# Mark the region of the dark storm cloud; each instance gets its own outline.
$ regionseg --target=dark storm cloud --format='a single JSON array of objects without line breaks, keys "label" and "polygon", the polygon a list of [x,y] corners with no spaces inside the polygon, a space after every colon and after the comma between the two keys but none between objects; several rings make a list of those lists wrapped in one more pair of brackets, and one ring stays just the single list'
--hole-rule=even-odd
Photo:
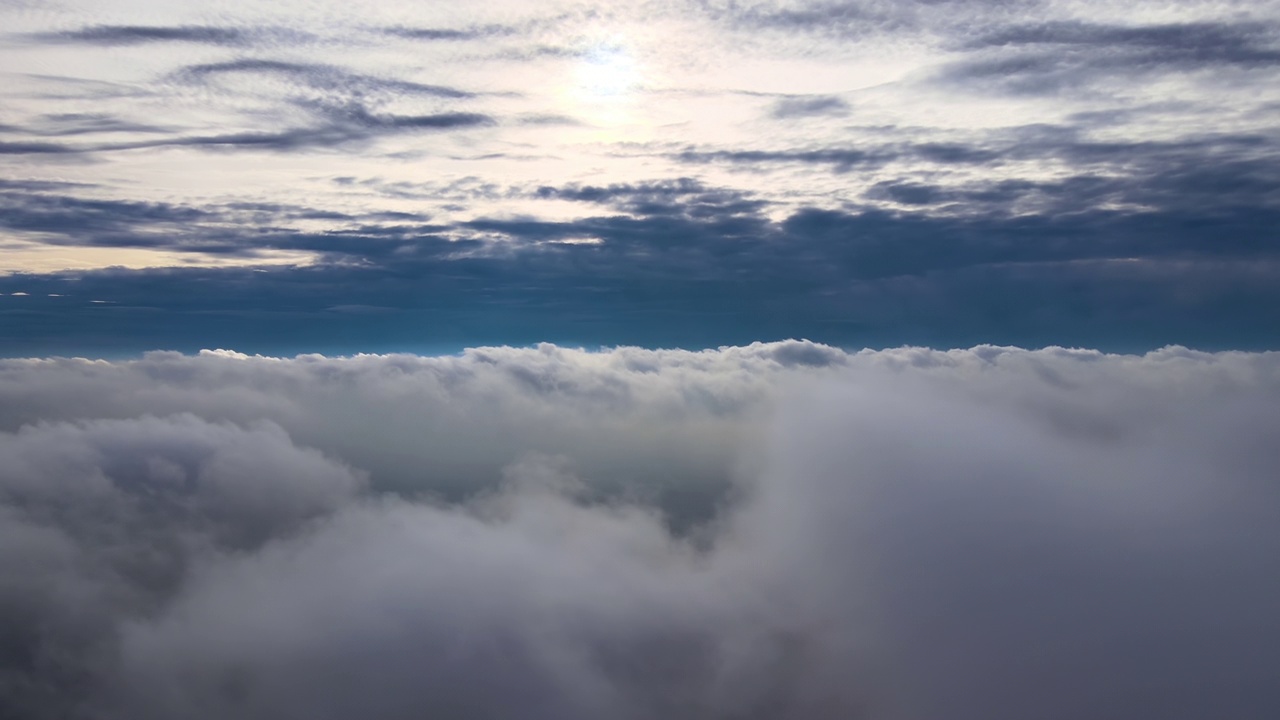
[{"label": "dark storm cloud", "polygon": [[1273,618],[1280,591],[1269,564],[1280,549],[1274,472],[1280,375],[1275,355],[1197,353],[1174,347],[1143,356],[988,347],[946,352],[917,348],[855,354],[798,341],[699,352],[485,347],[452,357],[258,358],[211,352],[193,358],[164,352],[126,363],[62,360],[0,361],[0,565],[14,581],[0,584],[0,707],[25,720],[315,717],[441,717],[674,718],[1052,720],[1118,714],[1179,720],[1271,714],[1279,707],[1280,631]]}]

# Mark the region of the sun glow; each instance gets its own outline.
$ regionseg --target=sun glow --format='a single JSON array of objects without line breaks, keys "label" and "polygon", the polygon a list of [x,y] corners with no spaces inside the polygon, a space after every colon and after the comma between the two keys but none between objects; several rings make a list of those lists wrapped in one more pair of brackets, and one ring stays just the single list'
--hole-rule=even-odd
[{"label": "sun glow", "polygon": [[575,90],[583,99],[622,99],[639,84],[639,67],[631,52],[624,44],[615,41],[607,43],[599,43],[590,48],[581,59],[574,71]]},{"label": "sun glow", "polygon": [[617,36],[588,44],[580,54],[567,77],[564,95],[573,115],[580,117],[591,125],[608,133],[615,133],[620,127],[633,124],[635,94],[642,84],[642,68],[629,44]]}]

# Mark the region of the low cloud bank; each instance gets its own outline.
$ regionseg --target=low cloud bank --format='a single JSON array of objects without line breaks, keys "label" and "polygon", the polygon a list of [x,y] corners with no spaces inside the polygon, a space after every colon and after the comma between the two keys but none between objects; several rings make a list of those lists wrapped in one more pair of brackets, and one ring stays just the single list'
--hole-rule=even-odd
[{"label": "low cloud bank", "polygon": [[1174,347],[1139,357],[1057,349],[892,350],[851,354],[811,343],[785,342],[703,352],[487,348],[452,357],[258,358],[220,352],[191,356],[161,353],[119,364],[67,359],[0,361],[0,718],[600,718],[818,718],[931,719],[1275,717],[1280,711],[1280,573],[1280,354],[1198,353]]}]

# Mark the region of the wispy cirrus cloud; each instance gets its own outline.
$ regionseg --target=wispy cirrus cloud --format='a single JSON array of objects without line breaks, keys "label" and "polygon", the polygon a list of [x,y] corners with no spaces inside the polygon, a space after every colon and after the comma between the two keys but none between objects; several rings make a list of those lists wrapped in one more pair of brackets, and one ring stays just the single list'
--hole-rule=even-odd
[{"label": "wispy cirrus cloud", "polygon": [[411,40],[428,41],[469,41],[473,40],[514,35],[520,32],[521,28],[515,25],[487,24],[483,25],[460,28],[422,27],[400,26],[381,28],[380,32],[390,36]]},{"label": "wispy cirrus cloud", "polygon": [[283,77],[302,87],[339,92],[349,95],[372,93],[383,93],[395,95],[421,95],[446,98],[462,98],[473,97],[474,93],[451,87],[375,77],[328,64],[306,63],[256,58],[241,58],[232,61],[191,65],[184,67],[173,76],[177,79],[198,82],[208,82],[219,77],[242,75],[261,75]]},{"label": "wispy cirrus cloud", "polygon": [[1078,21],[1059,21],[1046,23],[1006,27],[964,43],[964,49],[1051,47],[1061,52],[1079,49],[1110,50],[1109,57],[1097,57],[1098,63],[1174,64],[1206,65],[1219,63],[1248,65],[1259,64],[1268,65],[1280,62],[1280,35],[1274,25],[1266,23],[1199,23],[1136,25],[1111,25]]},{"label": "wispy cirrus cloud", "polygon": [[205,44],[236,47],[248,44],[254,34],[241,29],[226,27],[190,25],[174,26],[132,25],[96,25],[73,30],[34,34],[28,37],[33,41],[46,42],[80,43],[92,45],[112,46],[175,42]]},{"label": "wispy cirrus cloud", "polygon": [[1271,23],[1199,23],[1125,26],[1063,21],[1043,24],[1008,27],[964,43],[963,49],[977,52],[977,56],[946,64],[937,72],[938,83],[967,83],[977,87],[1015,93],[1046,94],[1084,90],[1099,82],[1144,76],[1230,70],[1243,71],[1265,70],[1280,64],[1280,35]]},{"label": "wispy cirrus cloud", "polygon": [[131,150],[162,147],[189,147],[213,150],[250,149],[287,152],[309,149],[340,149],[350,146],[360,147],[377,138],[389,135],[422,131],[436,131],[493,126],[496,120],[486,114],[461,112],[414,115],[372,114],[361,108],[341,108],[324,111],[327,121],[309,126],[287,128],[275,131],[248,131],[206,135],[191,135],[95,147],[91,151]]}]

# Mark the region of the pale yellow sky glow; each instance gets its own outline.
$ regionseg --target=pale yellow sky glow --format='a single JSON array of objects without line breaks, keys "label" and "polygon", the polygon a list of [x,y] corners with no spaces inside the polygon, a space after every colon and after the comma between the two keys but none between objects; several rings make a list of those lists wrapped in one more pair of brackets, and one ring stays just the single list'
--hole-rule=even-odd
[{"label": "pale yellow sky glow", "polygon": [[29,273],[44,273],[65,270],[83,270],[107,267],[117,267],[130,269],[203,266],[210,267],[305,266],[315,261],[315,253],[268,250],[251,257],[228,257],[212,253],[180,252],[134,248],[82,248],[53,246],[37,242],[14,240],[6,241],[0,236],[0,252],[5,260],[0,274]]}]

